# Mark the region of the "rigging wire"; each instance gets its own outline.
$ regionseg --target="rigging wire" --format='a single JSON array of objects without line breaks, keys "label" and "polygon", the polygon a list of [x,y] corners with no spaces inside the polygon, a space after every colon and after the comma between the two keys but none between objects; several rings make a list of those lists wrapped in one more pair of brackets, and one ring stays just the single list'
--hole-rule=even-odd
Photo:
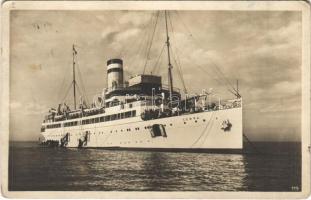
[{"label": "rigging wire", "polygon": [[[149,33],[147,30],[147,39],[145,45],[145,47],[143,47],[142,52],[143,50],[142,54],[144,58],[147,57],[148,52],[148,48],[153,34],[153,30],[152,27],[154,27],[155,21],[154,23],[154,18],[156,17],[155,13],[153,13],[150,23],[150,24],[149,28],[150,26]],[[142,64],[141,62],[139,65],[141,64],[143,68],[144,62],[144,61],[145,60],[141,59]]]},{"label": "rigging wire", "polygon": [[[157,66],[157,68],[156,68],[154,73],[156,74],[160,74],[158,75],[162,74],[160,73],[160,69],[164,60],[166,61],[166,58],[163,58],[163,53],[160,60],[160,61]],[[166,52],[166,47],[165,50]]]},{"label": "rigging wire", "polygon": [[[112,24],[117,24],[117,27],[121,27],[120,23],[118,22],[120,21],[115,18],[115,13],[109,14],[105,12],[102,13],[107,16],[107,19],[113,19],[111,20],[115,22]],[[120,56],[121,52],[122,52],[123,48],[118,51],[117,49],[115,53],[118,53],[116,55]]]},{"label": "rigging wire", "polygon": [[[85,97],[85,95],[83,95],[83,93],[81,92],[80,86],[77,85],[77,89],[78,89],[78,91],[82,97]],[[87,100],[84,98],[84,100]],[[88,102],[87,102],[88,105]],[[82,94],[82,95],[81,94]],[[82,103],[82,102],[81,103]]]},{"label": "rigging wire", "polygon": [[[84,82],[82,77],[81,72],[79,68],[80,67],[77,67],[78,71],[77,69],[78,73],[78,77],[81,82],[81,84],[82,92],[80,94],[84,100],[85,100],[87,104],[89,104],[88,97],[86,94],[86,91]],[[77,86],[79,87],[78,83]]]},{"label": "rigging wire", "polygon": [[[206,71],[206,69],[200,65],[193,63],[192,64],[196,66],[204,72],[211,78],[217,82],[218,84],[223,85],[223,84],[219,79],[215,78],[211,75],[210,75],[208,71]],[[229,88],[227,84],[224,85],[228,90],[229,91],[232,93],[232,91],[230,87]]]},{"label": "rigging wire", "polygon": [[65,102],[66,99],[69,93],[69,92],[73,85],[73,83],[72,81],[68,88],[66,92],[64,97],[63,98],[61,102]]},{"label": "rigging wire", "polygon": [[137,60],[137,56],[140,56],[141,54],[142,49],[143,51],[143,47],[144,41],[145,41],[147,36],[148,36],[147,31],[148,33],[148,27],[151,23],[154,15],[152,14],[149,19],[144,26],[144,29],[142,33],[143,35],[144,36],[138,38],[140,38],[139,44],[135,46],[138,47],[135,56],[132,56],[129,61],[129,66],[132,66],[133,62]]},{"label": "rigging wire", "polygon": [[145,33],[144,35],[139,42],[137,46],[137,52],[136,50],[137,54],[135,56],[131,57],[128,63],[129,63],[129,66],[132,66],[134,62],[134,61],[138,60],[137,57],[139,57],[141,54],[142,49],[143,51],[143,46],[146,35]]},{"label": "rigging wire", "polygon": [[157,68],[161,57],[163,53],[165,46],[166,46],[165,43],[164,43],[161,50],[159,55],[154,66],[151,71],[151,74],[153,74]]},{"label": "rigging wire", "polygon": [[[117,54],[117,57],[120,57],[120,59],[122,55],[123,57],[123,53],[126,52],[126,48],[121,48],[118,52],[116,49],[117,53],[116,51]],[[107,17],[111,17],[114,22],[114,23],[118,25],[119,28],[120,26],[120,25],[119,21],[115,18],[114,14],[112,14]],[[133,44],[129,45],[129,48],[131,45]],[[105,15],[107,14],[105,13],[104,13]],[[133,42],[135,41],[134,39]]]},{"label": "rigging wire", "polygon": [[57,95],[57,101],[58,103],[61,99],[62,93],[62,91],[65,90],[63,89],[68,87],[65,87],[66,81],[67,76],[66,75],[69,70],[69,68],[65,68],[65,71],[64,76],[59,89]]},{"label": "rigging wire", "polygon": [[175,51],[174,53],[171,47],[171,52],[173,56],[173,59],[177,67],[177,71],[182,83],[183,87],[184,93],[187,94],[187,90],[185,82],[183,78],[183,76],[181,70],[180,70],[181,68],[177,62],[176,59]]},{"label": "rigging wire", "polygon": [[[176,61],[178,68],[179,69],[181,74],[181,78],[184,83],[186,86],[185,81],[183,74],[181,63],[178,53],[177,54],[176,52],[177,62]],[[186,92],[187,94],[187,89],[185,85],[185,94]],[[177,52],[178,52],[178,51],[175,47],[176,51]]]},{"label": "rigging wire", "polygon": [[[121,48],[123,49],[120,49],[118,53],[117,52],[118,57],[124,56],[128,56],[126,55],[127,49],[125,48]],[[115,23],[116,25],[117,23],[120,28],[120,24],[119,22],[115,17],[113,14],[108,16],[113,18],[112,19]],[[145,31],[147,26],[151,23],[148,23],[147,25],[147,21],[144,25],[143,23],[143,30]],[[134,45],[136,40],[133,40],[133,44],[132,42],[131,45],[128,45],[130,49],[133,45]],[[131,66],[133,61],[133,57],[132,59],[129,63],[128,61],[129,65],[127,66]],[[131,76],[133,75],[127,70],[126,72]],[[152,19],[153,15],[149,18]],[[144,36],[146,35],[145,33]]]},{"label": "rigging wire", "polygon": [[[68,95],[74,83],[72,82],[67,90],[67,91],[62,101],[60,102],[66,102]],[[80,95],[84,93],[82,92],[80,86],[77,84],[76,83],[78,94],[80,94]]]},{"label": "rigging wire", "polygon": [[223,77],[223,81],[227,82],[224,84],[226,84],[232,88],[235,92],[237,92],[235,88],[234,89],[233,85],[228,79],[225,75],[219,68],[216,64],[217,63],[215,63],[210,59],[209,59],[212,64],[214,68],[213,68],[215,73],[217,74],[218,72],[218,75],[220,78]]},{"label": "rigging wire", "polygon": [[68,85],[64,82],[66,82],[65,79],[67,78],[64,77],[62,85],[58,93],[58,97],[57,102],[61,102],[63,98],[64,94],[63,95],[63,91],[69,87],[71,87],[71,83],[72,85],[71,81],[69,85]]},{"label": "rigging wire", "polygon": [[157,25],[159,16],[159,11],[157,11],[156,18],[153,31],[152,34],[151,39],[149,43],[149,48],[148,46],[146,58],[143,71],[143,74],[145,74],[145,70],[149,59],[151,49],[154,37],[156,30]]},{"label": "rigging wire", "polygon": [[[215,80],[218,84],[222,85],[222,82],[218,79],[211,75],[205,68],[200,65],[195,63],[196,62],[191,63],[196,66],[196,67],[200,69],[204,72],[205,72],[205,74],[209,76],[211,79]],[[231,89],[229,88],[227,84],[223,85],[232,93]],[[175,48],[178,52],[180,50],[175,46]]]},{"label": "rigging wire", "polygon": [[[172,44],[171,46],[171,53],[172,51],[174,61],[175,61],[177,68],[178,73],[182,83],[183,87],[185,93],[187,93],[187,90],[184,78],[183,77],[182,69],[180,63],[177,62],[176,56],[179,58],[178,55],[177,56],[175,52],[174,55],[173,53]],[[170,13],[168,13],[169,24],[170,24],[172,32],[173,37],[175,38],[175,34],[171,18]]]},{"label": "rigging wire", "polygon": [[[212,63],[214,67],[214,71],[217,73],[218,73],[219,78],[223,80],[224,82],[224,84],[228,85],[228,86],[236,92],[237,92],[235,88],[231,85],[233,85],[224,74],[218,65],[211,60],[213,59],[209,59],[211,63]],[[181,17],[178,12],[179,11],[175,11],[175,12],[178,16],[178,17],[188,33],[189,33],[189,36],[198,44],[200,44],[196,38],[195,37],[194,38],[192,33],[188,27],[183,21]]]},{"label": "rigging wire", "polygon": [[[132,48],[135,45],[133,44],[137,44],[138,39],[142,37],[137,37],[136,39],[135,37],[129,45],[124,45],[125,47],[121,49],[120,54],[119,52],[119,57],[127,56],[128,49]],[[141,34],[143,34],[147,26],[147,24],[148,20],[143,24],[142,25],[142,29]]]}]

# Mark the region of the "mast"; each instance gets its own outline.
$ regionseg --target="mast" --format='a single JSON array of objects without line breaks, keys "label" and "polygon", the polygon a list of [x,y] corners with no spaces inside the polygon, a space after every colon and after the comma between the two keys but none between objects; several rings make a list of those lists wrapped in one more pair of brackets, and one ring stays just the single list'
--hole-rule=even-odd
[{"label": "mast", "polygon": [[168,57],[168,79],[169,89],[169,93],[170,105],[169,103],[170,107],[172,102],[173,84],[172,69],[173,67],[171,63],[170,56],[170,44],[168,31],[167,16],[167,11],[165,11],[165,16],[166,32],[166,37],[167,35],[166,41]]},{"label": "mast", "polygon": [[76,111],[76,87],[75,72],[75,56],[77,55],[77,51],[75,49],[74,43],[72,47],[73,55],[73,59],[72,57],[73,61],[73,87],[74,103],[74,108]]},{"label": "mast", "polygon": [[237,90],[237,94],[239,97],[239,85],[238,80],[236,80]]}]

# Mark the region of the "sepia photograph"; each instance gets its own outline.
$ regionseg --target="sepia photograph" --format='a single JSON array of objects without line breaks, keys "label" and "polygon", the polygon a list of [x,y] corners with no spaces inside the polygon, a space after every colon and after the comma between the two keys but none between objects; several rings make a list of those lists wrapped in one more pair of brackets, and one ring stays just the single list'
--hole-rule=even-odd
[{"label": "sepia photograph", "polygon": [[1,95],[2,105],[1,126],[3,137],[2,146],[3,162],[1,179],[3,195],[15,197],[58,197],[51,193],[56,191],[76,197],[92,197],[93,193],[88,196],[78,196],[79,192],[96,191],[100,197],[145,198],[214,198],[253,197],[268,197],[307,198],[310,194],[310,6],[305,1],[287,2],[155,2],[151,1],[105,2],[44,2],[40,5],[30,2],[12,1],[2,5],[3,15],[7,24],[2,32],[6,39],[3,45],[3,68],[1,78],[3,85]]}]

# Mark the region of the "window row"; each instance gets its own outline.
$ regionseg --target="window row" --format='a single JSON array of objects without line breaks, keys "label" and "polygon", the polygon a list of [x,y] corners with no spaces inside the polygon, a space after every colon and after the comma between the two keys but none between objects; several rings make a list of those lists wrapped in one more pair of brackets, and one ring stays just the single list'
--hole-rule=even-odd
[{"label": "window row", "polygon": [[57,128],[61,127],[61,124],[60,123],[58,124],[47,125],[47,127],[45,128],[49,129],[53,128]]},{"label": "window row", "polygon": [[105,116],[89,119],[83,120],[82,121],[83,126],[85,124],[89,124],[103,122],[117,120],[131,117],[135,117],[136,115],[136,110],[132,110],[134,111],[130,111],[122,113],[121,113]]},{"label": "window row", "polygon": [[[110,121],[122,119],[126,118],[135,117],[136,115],[136,110],[132,110],[134,111],[130,111],[122,113],[121,113],[105,116],[94,118],[82,120],[82,125],[96,123]],[[73,121],[71,122],[65,122],[63,126],[65,127],[76,126],[78,125],[78,121]],[[57,128],[61,127],[61,126],[60,122],[59,124],[47,125],[46,129]]]},{"label": "window row", "polygon": [[71,122],[66,122],[64,123],[64,127],[74,126],[78,125],[78,121],[73,121]]}]

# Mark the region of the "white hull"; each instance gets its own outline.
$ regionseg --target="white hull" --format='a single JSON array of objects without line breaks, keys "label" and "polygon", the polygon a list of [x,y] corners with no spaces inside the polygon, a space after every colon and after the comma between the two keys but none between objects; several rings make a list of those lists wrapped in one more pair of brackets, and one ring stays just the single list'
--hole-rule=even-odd
[{"label": "white hull", "polygon": [[[243,148],[242,117],[242,107],[223,110],[208,111],[158,119],[143,121],[139,116],[127,119],[122,119],[108,122],[104,122],[95,124],[81,125],[73,127],[64,127],[47,130],[42,134],[45,140],[56,140],[60,141],[68,132],[70,136],[66,147],[79,147],[79,139],[83,138],[86,132],[90,132],[87,142],[81,147],[88,148],[109,148],[113,147],[128,148],[173,149],[234,149],[238,150]],[[164,124],[167,137],[157,136],[159,137],[152,137],[150,127],[154,124]],[[229,121],[232,125],[230,129],[226,131],[222,129],[224,121]]]}]

